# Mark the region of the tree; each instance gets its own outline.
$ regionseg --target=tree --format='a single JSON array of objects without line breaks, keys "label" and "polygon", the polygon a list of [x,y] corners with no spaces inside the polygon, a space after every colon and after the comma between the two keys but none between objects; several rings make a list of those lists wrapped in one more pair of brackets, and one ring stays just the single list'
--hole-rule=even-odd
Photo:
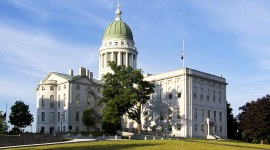
[{"label": "tree", "polygon": [[238,109],[242,112],[239,115],[239,128],[243,133],[244,137],[242,138],[247,141],[256,143],[266,141],[264,142],[269,143],[270,141],[270,96],[266,95],[265,97],[260,98],[255,101],[248,102],[243,106]]},{"label": "tree", "polygon": [[2,111],[0,111],[0,133],[1,133],[5,130],[4,127],[5,129],[5,124],[3,114],[2,116]]},{"label": "tree", "polygon": [[124,66],[117,66],[115,62],[109,62],[109,65],[113,72],[114,73],[108,73],[101,78],[104,82],[103,96],[100,101],[106,104],[105,109],[114,109],[121,115],[126,114],[133,120],[138,124],[137,129],[140,133],[141,129],[141,109],[142,105],[146,103],[150,98],[150,94],[154,93],[153,87],[154,89],[154,84],[143,80],[142,70],[138,69],[134,69],[128,65],[128,67]]},{"label": "tree", "polygon": [[20,128],[24,128],[30,125],[34,121],[33,116],[30,112],[29,107],[29,106],[24,103],[24,102],[20,100],[21,101],[16,101],[14,105],[11,106],[11,113],[9,117],[9,122],[17,128],[22,129]]},{"label": "tree", "polygon": [[236,139],[237,137],[238,123],[236,118],[234,117],[232,111],[234,110],[231,107],[230,103],[227,102],[227,138],[230,139]]},{"label": "tree", "polygon": [[83,115],[82,120],[84,124],[84,125],[89,127],[94,125],[95,123],[95,118],[93,114],[93,110],[89,107],[88,107],[83,111]]},{"label": "tree", "polygon": [[119,113],[120,112],[116,110],[116,107],[113,107],[108,105],[103,109],[102,124],[102,129],[107,132],[110,133],[115,134],[117,130],[121,129],[121,116],[123,116]]}]

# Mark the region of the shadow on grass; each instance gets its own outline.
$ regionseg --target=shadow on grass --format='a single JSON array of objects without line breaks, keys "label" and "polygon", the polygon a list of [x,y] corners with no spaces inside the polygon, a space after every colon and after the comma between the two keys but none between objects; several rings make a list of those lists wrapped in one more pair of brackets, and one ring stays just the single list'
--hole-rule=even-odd
[{"label": "shadow on grass", "polygon": [[211,145],[215,145],[226,146],[237,148],[237,147],[240,148],[248,148],[252,149],[265,150],[269,150],[269,148],[260,148],[251,146],[239,145],[229,144],[229,142],[233,142],[243,144],[249,144],[251,143],[247,143],[242,141],[231,140],[227,141],[226,140],[222,141],[220,141],[220,144],[218,140],[216,143],[212,143],[208,141],[210,140],[204,140],[206,141],[195,139],[197,140],[191,139],[180,139],[187,142],[203,143]]},{"label": "shadow on grass", "polygon": [[153,146],[158,144],[141,143],[141,144],[134,143],[133,145],[132,143],[128,144],[127,143],[125,144],[119,144],[113,143],[115,144],[110,144],[106,145],[102,144],[93,145],[89,145],[73,146],[71,145],[67,147],[62,146],[64,147],[51,148],[47,148],[47,149],[52,150],[75,150],[73,149],[80,150],[90,150],[88,149],[95,150],[116,150],[129,149],[143,147],[147,149],[147,147]]}]

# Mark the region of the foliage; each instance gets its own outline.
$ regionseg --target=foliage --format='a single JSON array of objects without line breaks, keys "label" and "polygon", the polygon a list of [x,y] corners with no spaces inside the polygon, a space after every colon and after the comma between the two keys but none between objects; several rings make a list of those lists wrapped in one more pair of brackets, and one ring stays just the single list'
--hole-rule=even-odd
[{"label": "foliage", "polygon": [[9,122],[16,127],[20,128],[24,128],[30,125],[34,121],[33,116],[30,112],[29,107],[29,106],[24,103],[24,102],[20,100],[21,101],[16,101],[14,105],[11,106],[11,113],[9,117]]},{"label": "foliage", "polygon": [[5,127],[4,118],[2,114],[2,111],[0,111],[0,133],[2,133],[5,129],[4,130]]},{"label": "foliage", "polygon": [[121,114],[117,111],[115,107],[107,106],[103,109],[102,124],[102,129],[106,132],[115,134],[117,130],[120,130],[121,128]]},{"label": "foliage", "polygon": [[85,126],[93,126],[95,123],[95,117],[93,115],[93,110],[89,107],[88,107],[83,111],[83,115],[82,120]]},{"label": "foliage", "polygon": [[227,138],[230,139],[237,139],[238,123],[236,118],[234,117],[232,111],[234,110],[231,107],[230,103],[227,102]]},{"label": "foliage", "polygon": [[101,98],[101,102],[105,103],[106,105],[105,109],[109,109],[111,110],[115,109],[119,113],[115,116],[126,114],[132,119],[138,123],[137,131],[141,131],[141,106],[147,102],[150,98],[150,94],[154,92],[153,87],[154,89],[154,84],[143,80],[143,75],[140,69],[136,70],[129,66],[128,67],[124,66],[117,66],[115,62],[109,62],[109,65],[113,72],[114,73],[108,73],[104,75],[102,79],[104,83],[103,97]]},{"label": "foliage", "polygon": [[255,101],[248,102],[243,106],[238,109],[242,111],[239,115],[239,127],[241,131],[242,131],[244,136],[244,140],[255,143],[257,143],[270,140],[270,96],[266,95],[265,97],[260,98]]}]

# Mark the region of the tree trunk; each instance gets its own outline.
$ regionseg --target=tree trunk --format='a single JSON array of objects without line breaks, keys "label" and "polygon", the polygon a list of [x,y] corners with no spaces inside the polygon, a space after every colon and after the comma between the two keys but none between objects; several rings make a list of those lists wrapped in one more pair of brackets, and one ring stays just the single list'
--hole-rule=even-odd
[{"label": "tree trunk", "polygon": [[137,127],[137,131],[140,135],[142,130],[141,119],[141,103],[137,103],[137,113],[138,111],[137,116],[137,125],[138,123]]}]

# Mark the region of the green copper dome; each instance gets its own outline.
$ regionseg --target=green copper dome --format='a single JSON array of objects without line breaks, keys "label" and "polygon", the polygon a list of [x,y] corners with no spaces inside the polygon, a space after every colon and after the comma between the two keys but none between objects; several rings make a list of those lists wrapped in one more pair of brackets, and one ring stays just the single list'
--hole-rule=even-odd
[{"label": "green copper dome", "polygon": [[133,35],[131,30],[127,24],[120,20],[117,20],[113,22],[106,28],[103,38],[103,39],[114,38],[124,38],[128,39],[133,40]]}]

